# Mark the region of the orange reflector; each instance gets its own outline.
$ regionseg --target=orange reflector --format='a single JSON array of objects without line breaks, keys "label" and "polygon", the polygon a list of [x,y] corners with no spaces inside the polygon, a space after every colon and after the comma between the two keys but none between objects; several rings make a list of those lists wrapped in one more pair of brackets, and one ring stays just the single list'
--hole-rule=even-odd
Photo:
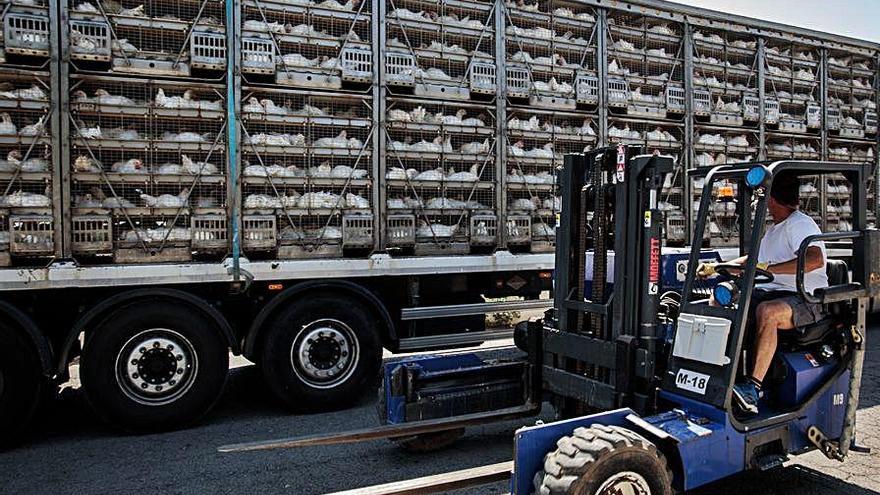
[{"label": "orange reflector", "polygon": [[539,272],[539,278],[546,279],[551,279],[552,277],[552,272]]},{"label": "orange reflector", "polygon": [[275,291],[282,290],[283,288],[283,284],[269,284],[267,288],[269,289],[267,290]]}]

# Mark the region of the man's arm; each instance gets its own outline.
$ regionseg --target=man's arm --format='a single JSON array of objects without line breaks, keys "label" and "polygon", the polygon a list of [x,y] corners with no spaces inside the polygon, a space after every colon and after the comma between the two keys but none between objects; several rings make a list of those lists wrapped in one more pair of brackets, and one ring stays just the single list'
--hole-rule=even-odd
[{"label": "man's arm", "polygon": [[[817,246],[808,246],[805,256],[805,273],[825,267],[825,260],[821,249]],[[797,258],[786,262],[769,265],[767,270],[774,274],[785,275],[793,275],[797,273]]]}]

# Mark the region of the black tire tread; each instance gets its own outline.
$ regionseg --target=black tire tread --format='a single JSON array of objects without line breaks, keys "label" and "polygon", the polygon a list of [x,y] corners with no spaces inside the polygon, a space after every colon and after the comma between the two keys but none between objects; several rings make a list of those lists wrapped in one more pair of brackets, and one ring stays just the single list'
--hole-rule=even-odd
[{"label": "black tire tread", "polygon": [[592,424],[589,428],[583,427],[575,429],[572,435],[560,438],[557,442],[557,449],[547,454],[544,460],[543,469],[538,471],[533,480],[536,495],[571,495],[576,482],[598,462],[613,452],[626,448],[644,450],[657,460],[666,474],[671,485],[672,473],[668,466],[664,455],[649,441],[637,433],[622,427],[598,424]]}]

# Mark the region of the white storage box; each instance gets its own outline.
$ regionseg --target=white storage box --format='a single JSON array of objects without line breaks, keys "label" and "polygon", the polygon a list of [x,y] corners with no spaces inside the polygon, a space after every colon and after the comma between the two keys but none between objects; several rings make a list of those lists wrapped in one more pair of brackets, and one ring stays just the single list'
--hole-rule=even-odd
[{"label": "white storage box", "polygon": [[720,366],[728,364],[729,360],[726,356],[727,342],[730,329],[731,321],[723,318],[682,313],[678,319],[677,329],[674,344],[673,355],[682,358]]}]

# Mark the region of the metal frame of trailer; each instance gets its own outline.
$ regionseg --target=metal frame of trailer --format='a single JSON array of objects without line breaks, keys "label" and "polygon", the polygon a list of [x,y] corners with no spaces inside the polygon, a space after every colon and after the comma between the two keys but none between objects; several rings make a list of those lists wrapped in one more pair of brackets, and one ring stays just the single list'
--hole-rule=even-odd
[{"label": "metal frame of trailer", "polygon": [[[228,213],[231,257],[221,263],[181,263],[158,265],[73,266],[65,261],[56,261],[45,267],[0,269],[3,290],[13,290],[62,287],[116,286],[211,281],[234,281],[251,276],[256,280],[301,279],[318,275],[324,277],[402,275],[417,273],[460,273],[468,271],[519,270],[546,270],[548,255],[527,253],[507,256],[506,229],[498,229],[498,253],[493,255],[460,255],[453,257],[390,258],[380,253],[364,259],[295,260],[250,262],[241,255],[241,167],[237,136],[242,134],[237,112],[241,105],[241,52],[231,48],[227,53],[227,121],[237,123],[227,127]],[[693,107],[694,87],[692,79],[694,59],[692,31],[696,27],[741,30],[758,37],[759,98],[764,99],[765,57],[764,36],[816,47],[822,54],[820,67],[827,67],[827,50],[837,48],[873,55],[875,62],[875,86],[880,68],[880,44],[771,22],[654,0],[608,3],[595,0],[583,0],[583,4],[597,9],[599,33],[609,25],[608,12],[621,11],[680,23],[683,27],[686,105],[683,149],[693,149],[694,129]],[[53,0],[49,7],[50,22],[62,28],[50,30],[53,46],[61,47],[61,52],[50,50],[49,76],[62,84],[52,85],[50,129],[55,162],[52,200],[55,217],[55,260],[70,259],[70,209],[63,204],[70,195],[70,169],[69,141],[62,137],[72,129],[62,110],[68,102],[68,13]],[[372,199],[375,221],[374,251],[382,253],[386,245],[384,166],[386,158],[381,146],[373,146],[371,155]],[[372,117],[375,123],[384,120],[388,94],[385,84],[385,23],[372,22],[374,72],[370,92],[374,101]],[[508,107],[504,97],[506,87],[505,16],[495,14],[496,85],[499,93],[495,100],[495,133],[505,136]],[[495,145],[496,209],[502,226],[507,214],[507,189],[504,180],[507,150],[505,140],[497,139]],[[226,5],[230,28],[226,30],[227,46],[240,47],[242,2],[231,0]],[[599,84],[597,146],[607,145],[608,113],[606,84]],[[827,159],[829,135],[827,127],[827,70],[822,70],[820,85],[822,98],[821,159]],[[608,81],[608,42],[605,36],[598,36],[597,71],[600,81]],[[381,20],[386,14],[385,1],[371,0],[371,16]],[[766,132],[761,104],[762,122],[757,130],[761,141],[759,158],[765,158],[764,139]],[[685,204],[689,205],[693,196],[690,184],[684,183]],[[694,152],[685,154],[684,168],[694,168]],[[376,142],[386,142],[385,130],[378,125]],[[874,87],[875,101],[880,104],[880,93]],[[825,202],[824,186],[820,192],[820,204]],[[875,151],[880,141],[879,132],[874,140]],[[875,181],[874,194],[880,187],[880,181]],[[496,7],[503,8],[503,1],[497,0]],[[684,211],[689,227],[691,215]]]}]

